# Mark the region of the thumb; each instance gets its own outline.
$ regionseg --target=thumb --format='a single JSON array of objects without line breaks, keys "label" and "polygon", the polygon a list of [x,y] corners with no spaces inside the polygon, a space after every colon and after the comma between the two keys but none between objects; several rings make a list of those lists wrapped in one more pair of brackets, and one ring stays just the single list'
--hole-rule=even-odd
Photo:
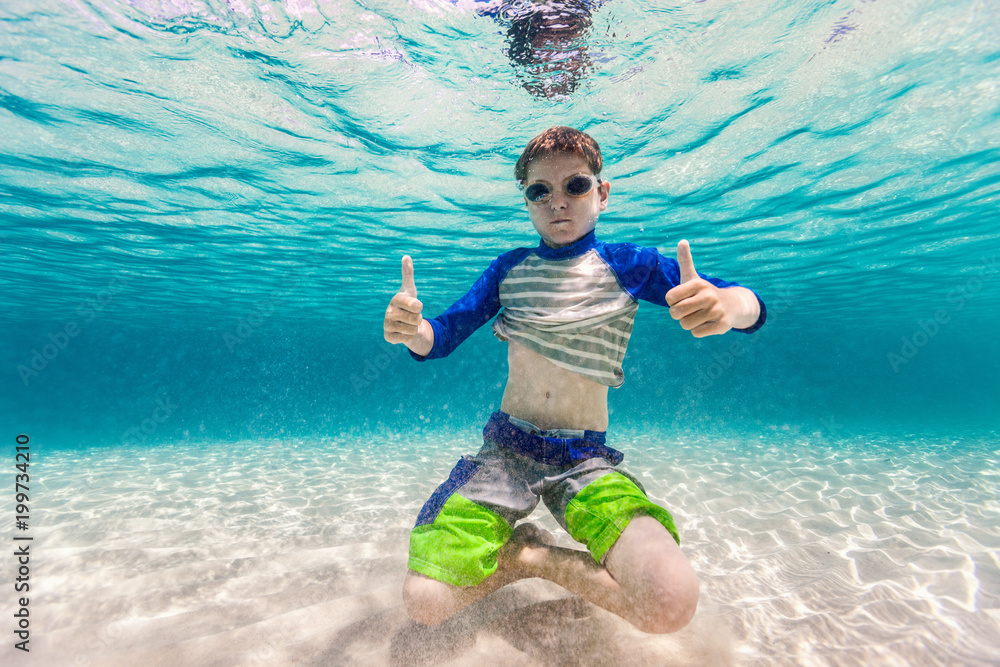
[{"label": "thumb", "polygon": [[677,250],[677,261],[679,265],[680,273],[680,282],[683,283],[699,278],[695,269],[688,241],[683,240],[678,243]]},{"label": "thumb", "polygon": [[412,259],[406,254],[402,259],[402,281],[401,292],[413,297],[417,297],[417,292],[414,280]]}]

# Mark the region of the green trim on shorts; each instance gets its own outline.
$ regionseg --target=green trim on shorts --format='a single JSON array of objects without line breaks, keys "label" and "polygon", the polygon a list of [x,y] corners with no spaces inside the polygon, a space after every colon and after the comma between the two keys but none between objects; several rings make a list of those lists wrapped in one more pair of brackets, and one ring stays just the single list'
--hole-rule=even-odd
[{"label": "green trim on shorts", "polygon": [[671,514],[666,510],[650,501],[643,492],[632,480],[617,472],[611,472],[586,485],[568,504],[565,514],[566,529],[574,539],[586,545],[596,561],[600,563],[607,552],[618,539],[631,520],[634,513],[640,510],[657,519],[668,531],[679,545],[680,539]]},{"label": "green trim on shorts", "polygon": [[512,535],[512,526],[498,514],[455,493],[449,497],[432,523],[418,526],[411,531],[408,567],[412,570],[443,582],[458,586],[476,586],[497,570],[497,553]]}]

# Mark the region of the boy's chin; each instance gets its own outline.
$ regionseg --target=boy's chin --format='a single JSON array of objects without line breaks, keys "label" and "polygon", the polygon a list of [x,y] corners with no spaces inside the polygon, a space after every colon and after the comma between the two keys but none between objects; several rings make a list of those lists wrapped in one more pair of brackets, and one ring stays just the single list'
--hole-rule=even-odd
[{"label": "boy's chin", "polygon": [[549,246],[554,248],[558,248],[570,245],[584,237],[587,233],[570,233],[560,234],[550,234],[542,237],[543,241]]}]

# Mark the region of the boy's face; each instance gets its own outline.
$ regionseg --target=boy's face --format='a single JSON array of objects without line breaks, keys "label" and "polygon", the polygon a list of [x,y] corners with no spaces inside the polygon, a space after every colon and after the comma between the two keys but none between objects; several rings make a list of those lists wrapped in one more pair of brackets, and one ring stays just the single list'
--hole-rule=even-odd
[{"label": "boy's face", "polygon": [[538,181],[548,186],[551,196],[547,201],[535,203],[525,200],[530,220],[546,245],[553,248],[559,248],[577,241],[595,228],[600,212],[606,209],[610,187],[609,181],[602,181],[601,186],[596,186],[583,196],[575,197],[568,195],[565,190],[565,184],[572,177],[579,174],[594,176],[586,161],[582,156],[571,153],[557,153],[536,158],[528,164],[524,188]]}]

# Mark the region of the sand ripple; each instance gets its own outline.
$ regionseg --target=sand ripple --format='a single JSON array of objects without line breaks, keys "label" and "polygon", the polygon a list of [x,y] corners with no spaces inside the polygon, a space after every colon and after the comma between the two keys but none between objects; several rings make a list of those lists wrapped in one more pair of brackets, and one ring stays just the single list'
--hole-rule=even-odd
[{"label": "sand ripple", "polygon": [[895,440],[713,443],[707,441],[655,440],[637,435],[628,459],[649,468],[643,479],[650,494],[664,500],[682,525],[683,545],[701,576],[703,592],[729,614],[741,642],[740,652],[750,664],[878,664],[883,665],[994,664],[1000,630],[1000,521],[997,443],[957,444]]},{"label": "sand ripple", "polygon": [[[652,637],[542,581],[519,582],[434,629],[408,622],[400,598],[409,529],[424,500],[473,441],[468,436],[421,444],[385,438],[352,446],[328,441],[177,445],[150,450],[46,451],[39,463],[32,587],[33,652],[17,664],[74,665],[476,664],[547,665],[563,654],[572,664],[985,665],[994,662],[1000,629],[1000,481],[996,442],[946,443],[909,440],[720,441],[618,434],[628,469],[676,515],[685,550],[702,579],[702,600],[694,624],[672,637]],[[556,532],[555,523],[539,510],[533,519]],[[14,659],[8,643],[0,651],[3,664]],[[10,591],[11,572],[3,570],[0,585]],[[9,596],[3,596],[2,616],[9,618]]]}]

